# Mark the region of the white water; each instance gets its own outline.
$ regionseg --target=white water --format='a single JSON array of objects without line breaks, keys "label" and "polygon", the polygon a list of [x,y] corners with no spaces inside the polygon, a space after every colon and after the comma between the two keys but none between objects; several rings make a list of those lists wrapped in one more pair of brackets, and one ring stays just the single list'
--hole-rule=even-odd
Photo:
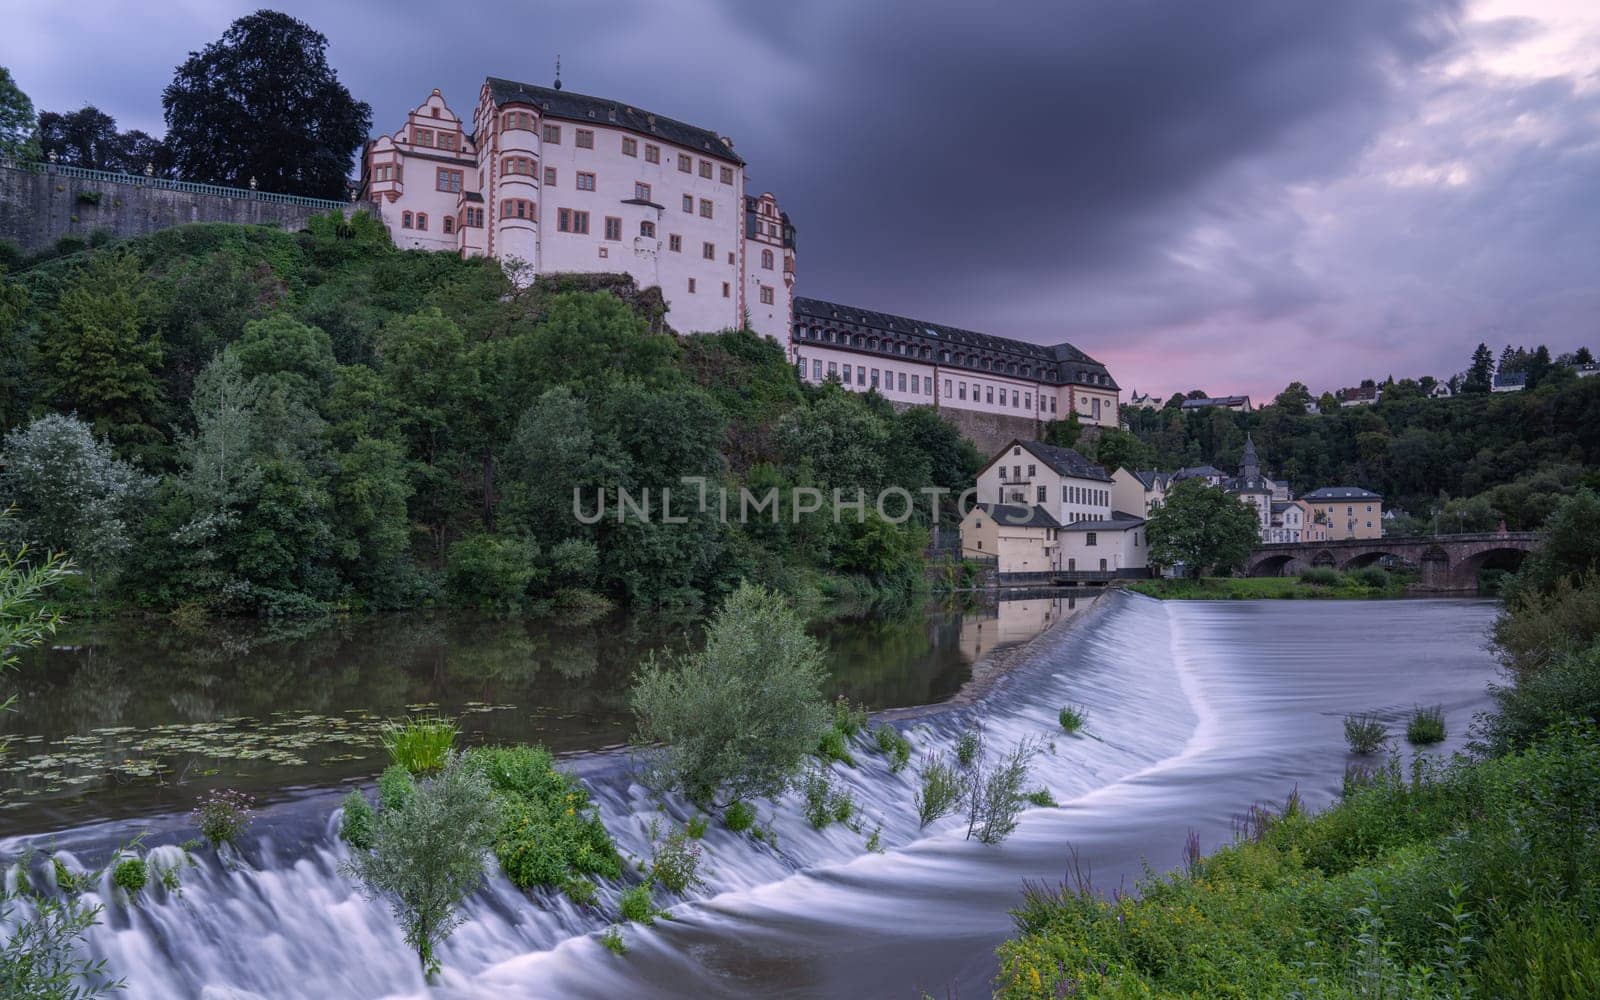
[{"label": "white water", "polygon": [[[1462,638],[1429,636],[1488,618],[1480,607],[1439,602],[1350,605],[1175,605],[1119,596],[1081,622],[1050,632],[972,708],[938,711],[908,726],[917,754],[946,747],[979,720],[994,750],[1028,737],[1053,738],[1055,749],[1035,760],[1033,785],[1048,787],[1064,809],[1031,809],[1013,838],[997,848],[966,841],[963,821],[949,817],[919,831],[913,802],[915,766],[897,776],[863,739],[852,748],[859,767],[832,769],[862,808],[860,833],[836,824],[817,832],[804,820],[797,795],[762,808],[760,823],[777,832],[778,851],[713,825],[704,838],[703,899],[676,902],[673,921],[623,931],[631,953],[618,959],[597,943],[624,885],[602,887],[599,914],[551,893],[524,894],[498,876],[468,904],[468,919],[443,948],[444,977],[429,989],[383,904],[364,901],[335,869],[343,853],[334,816],[271,827],[247,851],[251,864],[230,869],[209,861],[184,873],[180,895],[152,886],[133,906],[103,883],[91,896],[107,905],[89,947],[129,982],[128,997],[263,997],[749,995],[876,995],[868,981],[912,995],[917,985],[942,995],[950,980],[982,974],[1022,877],[1060,876],[1067,842],[1103,842],[1125,876],[1131,850],[1164,868],[1176,862],[1186,824],[1206,831],[1210,847],[1222,838],[1219,822],[1257,798],[1320,775],[1310,797],[1325,800],[1342,770],[1330,748],[1342,712],[1446,700],[1454,737],[1481,698],[1487,658],[1451,674],[1442,659],[1408,679],[1393,672],[1423,649],[1460,651]],[[650,820],[680,824],[693,813],[679,801],[662,804],[615,768],[597,771],[588,784],[625,856],[648,856]],[[1088,706],[1087,736],[1064,736],[1055,715],[1066,701]],[[1360,633],[1342,639],[1362,609],[1380,618],[1385,644],[1368,650]],[[171,846],[152,849],[150,861],[170,865],[181,853]],[[867,854],[866,837],[881,825],[882,854]]]}]

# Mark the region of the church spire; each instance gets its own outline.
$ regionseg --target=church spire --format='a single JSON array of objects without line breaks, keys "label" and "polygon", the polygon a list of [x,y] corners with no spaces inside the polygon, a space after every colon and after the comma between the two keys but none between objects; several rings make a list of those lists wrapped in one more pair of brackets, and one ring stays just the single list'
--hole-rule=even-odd
[{"label": "church spire", "polygon": [[1247,434],[1247,439],[1240,460],[1240,478],[1246,481],[1254,480],[1260,478],[1260,463],[1251,435]]}]

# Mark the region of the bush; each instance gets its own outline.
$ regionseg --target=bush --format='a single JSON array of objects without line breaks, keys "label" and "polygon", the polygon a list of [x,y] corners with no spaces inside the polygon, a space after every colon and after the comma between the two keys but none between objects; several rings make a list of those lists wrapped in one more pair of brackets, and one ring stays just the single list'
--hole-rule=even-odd
[{"label": "bush", "polygon": [[995,764],[986,767],[980,762],[965,770],[967,785],[964,796],[968,812],[967,839],[975,837],[985,844],[995,844],[1004,840],[1017,826],[1016,818],[1025,800],[1023,786],[1028,776],[1029,762],[1039,751],[1038,743],[1024,739]]},{"label": "bush", "polygon": [[1344,731],[1347,744],[1351,752],[1358,754],[1371,754],[1382,748],[1386,743],[1389,735],[1387,726],[1374,715],[1363,713],[1344,717]]},{"label": "bush", "polygon": [[1565,651],[1538,670],[1522,673],[1511,686],[1491,685],[1491,694],[1497,707],[1495,713],[1479,718],[1475,726],[1478,747],[1494,755],[1507,754],[1527,747],[1546,729],[1569,719],[1585,720],[1600,727],[1600,644],[1581,651]]},{"label": "bush", "polygon": [[536,584],[543,580],[545,572],[541,564],[539,546],[535,540],[505,535],[477,534],[460,540],[449,548],[445,570],[445,586],[452,599],[460,605],[509,613],[522,609],[527,603]]},{"label": "bush", "polygon": [[675,830],[659,841],[657,826],[652,822],[651,833],[652,855],[648,870],[650,881],[680,895],[692,889],[702,888],[705,884],[698,875],[702,846],[684,830]]},{"label": "bush", "polygon": [[571,879],[563,887],[564,894],[576,904],[582,906],[595,906],[598,900],[598,887],[591,879]]},{"label": "bush", "polygon": [[729,830],[736,833],[744,832],[753,826],[756,818],[754,809],[742,801],[737,801],[730,804],[724,812],[724,823]]},{"label": "bush", "polygon": [[899,773],[908,765],[912,748],[910,739],[892,726],[882,723],[873,732],[873,738],[880,752],[891,757],[891,773]]},{"label": "bush", "polygon": [[342,840],[353,848],[360,850],[371,850],[375,835],[376,813],[360,791],[352,790],[343,800],[343,813],[341,818],[339,835]]},{"label": "bush", "polygon": [[387,809],[402,809],[415,792],[415,785],[410,772],[396,763],[385,769],[380,775],[377,785],[378,798],[381,806]]},{"label": "bush", "polygon": [[959,771],[937,755],[929,754],[923,757],[919,769],[920,788],[914,799],[922,827],[954,811],[960,803],[962,792],[962,781]]},{"label": "bush", "polygon": [[1518,678],[1534,673],[1563,655],[1588,648],[1600,639],[1600,579],[1590,576],[1578,586],[1563,578],[1557,580],[1548,591],[1524,590],[1509,600],[1492,628],[1492,639],[1506,667]]},{"label": "bush", "polygon": [[689,820],[685,826],[685,831],[688,836],[696,840],[702,839],[707,831],[708,827],[708,821],[706,817],[702,815],[696,815]]},{"label": "bush", "polygon": [[1335,568],[1323,566],[1325,567],[1312,567],[1304,570],[1299,574],[1299,578],[1303,583],[1314,586],[1327,587],[1336,587],[1342,584],[1344,578]]},{"label": "bush", "polygon": [[246,794],[228,789],[223,789],[210,792],[202,796],[191,815],[202,834],[215,850],[225,844],[236,847],[239,837],[253,819],[254,800]]},{"label": "bush", "polygon": [[622,894],[619,905],[621,915],[625,920],[647,924],[653,924],[656,911],[654,906],[649,883],[635,886]]},{"label": "bush", "polygon": [[637,739],[651,759],[647,777],[658,788],[680,790],[703,804],[722,794],[736,800],[778,794],[817,746],[817,734],[827,726],[828,712],[820,692],[825,673],[820,647],[805,631],[804,624],[777,594],[745,582],[726,601],[708,624],[705,647],[689,656],[650,657],[638,675],[631,701],[638,720]]},{"label": "bush", "polygon": [[1061,708],[1058,715],[1058,720],[1062,729],[1069,734],[1076,734],[1086,722],[1087,710],[1080,706],[1070,704]]},{"label": "bush", "polygon": [[582,784],[555,768],[552,756],[541,747],[476,748],[465,755],[466,766],[485,777],[499,805],[499,822],[491,846],[507,877],[520,888],[542,885],[553,888],[564,886],[580,876],[619,877],[622,866],[613,840],[604,827]]},{"label": "bush", "polygon": [[1034,806],[1048,808],[1057,807],[1058,803],[1047,788],[1041,788],[1025,795],[1025,801]]},{"label": "bush", "polygon": [[1350,574],[1351,579],[1363,586],[1373,590],[1384,590],[1390,585],[1390,574],[1381,567],[1377,566],[1368,566],[1356,570]]},{"label": "bush", "polygon": [[826,761],[836,761],[841,762],[853,768],[857,764],[848,749],[846,734],[835,728],[830,728],[824,732],[818,743],[816,755]]},{"label": "bush", "polygon": [[848,739],[865,730],[868,717],[867,709],[861,705],[852,705],[845,697],[841,696],[833,703],[833,728],[844,735]]},{"label": "bush", "polygon": [[975,763],[981,751],[982,739],[980,732],[974,731],[968,731],[961,734],[956,743],[954,752],[958,763],[962,768],[969,768]]},{"label": "bush", "polygon": [[146,862],[141,859],[133,858],[120,861],[113,870],[113,883],[131,896],[136,894],[144,888],[148,880],[148,871]]},{"label": "bush", "polygon": [[620,927],[613,925],[600,935],[600,943],[608,950],[617,955],[623,955],[627,952]]},{"label": "bush", "polygon": [[1447,735],[1442,706],[1424,707],[1418,706],[1414,710],[1407,726],[1406,737],[1409,742],[1415,745],[1427,745],[1442,742]]},{"label": "bush", "polygon": [[835,785],[831,776],[825,768],[814,768],[806,772],[801,781],[801,790],[804,802],[804,813],[814,829],[820,830],[835,822],[848,824],[857,809],[851,792]]},{"label": "bush", "polygon": [[490,846],[501,817],[490,784],[483,774],[452,752],[438,776],[420,781],[402,807],[378,811],[371,850],[355,851],[340,869],[357,880],[367,898],[386,898],[390,903],[395,917],[429,978],[438,972],[437,948],[463,919],[458,910],[463,900],[483,883]]},{"label": "bush", "polygon": [[454,722],[439,718],[418,718],[385,725],[380,738],[393,763],[404,768],[412,775],[428,774],[440,770],[452,750],[458,731]]}]

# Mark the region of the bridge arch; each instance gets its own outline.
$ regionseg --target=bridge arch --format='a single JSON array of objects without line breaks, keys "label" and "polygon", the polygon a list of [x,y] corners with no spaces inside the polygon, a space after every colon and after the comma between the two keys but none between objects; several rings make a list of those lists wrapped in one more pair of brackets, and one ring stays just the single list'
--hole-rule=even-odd
[{"label": "bridge arch", "polygon": [[1311,558],[1310,563],[1312,567],[1320,567],[1335,568],[1337,564],[1334,554],[1331,550],[1325,548],[1316,552]]},{"label": "bridge arch", "polygon": [[1386,568],[1391,568],[1396,564],[1404,561],[1400,555],[1386,547],[1364,550],[1348,556],[1339,564],[1338,568],[1343,571],[1351,571],[1382,562]]},{"label": "bridge arch", "polygon": [[1296,557],[1291,553],[1270,555],[1257,561],[1249,567],[1248,575],[1254,577],[1276,577],[1290,574],[1289,567]]},{"label": "bridge arch", "polygon": [[1458,561],[1451,574],[1457,589],[1478,589],[1482,570],[1502,570],[1515,573],[1529,553],[1525,547],[1507,545],[1487,547]]}]

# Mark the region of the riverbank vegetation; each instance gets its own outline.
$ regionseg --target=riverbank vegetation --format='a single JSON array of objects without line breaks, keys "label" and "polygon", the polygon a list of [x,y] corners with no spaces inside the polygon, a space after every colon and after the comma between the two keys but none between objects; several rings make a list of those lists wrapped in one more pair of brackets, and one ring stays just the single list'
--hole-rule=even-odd
[{"label": "riverbank vegetation", "polygon": [[1131,581],[1126,584],[1128,588],[1144,595],[1161,599],[1194,600],[1332,599],[1337,600],[1366,599],[1389,599],[1402,597],[1412,576],[1374,566],[1345,573],[1329,568],[1310,569],[1296,577],[1231,577],[1165,578]]},{"label": "riverbank vegetation", "polygon": [[[1255,806],[1247,814],[1235,843],[1204,859],[1195,851],[1182,872],[1147,875],[1134,894],[1105,896],[1084,870],[1057,886],[1030,885],[1014,914],[1018,935],[1001,947],[997,995],[1005,997],[1275,996],[1453,998],[1588,997],[1600,994],[1600,643],[1596,541],[1575,528],[1593,496],[1569,499],[1552,518],[1548,547],[1523,567],[1495,630],[1509,681],[1491,689],[1496,708],[1478,719],[1470,752],[1447,762],[1418,756],[1407,767],[1397,755],[1377,769],[1350,771],[1340,802],[1318,816],[1307,815],[1294,796],[1280,809]],[[1538,657],[1527,637],[1543,636]]]},{"label": "riverbank vegetation", "polygon": [[[635,289],[624,275],[548,276],[519,291],[495,262],[393,248],[382,225],[362,214],[316,218],[304,234],[241,226],[191,225],[37,264],[0,282],[0,432],[4,432],[0,503],[16,502],[9,538],[78,557],[82,570],[61,597],[85,610],[134,608],[188,615],[286,614],[441,605],[514,613],[592,607],[597,599],[641,607],[713,604],[746,578],[814,602],[822,591],[877,597],[911,593],[922,583],[926,512],[899,526],[877,515],[871,500],[881,487],[965,489],[979,462],[974,450],[928,408],[897,412],[880,396],[801,384],[779,346],[748,331],[675,339],[658,291]],[[794,487],[867,493],[867,515],[835,523],[830,504],[816,514],[720,518],[720,490],[736,515],[742,487],[757,497]],[[638,500],[649,490],[652,519],[617,519],[619,487]],[[591,517],[604,488],[607,515],[587,525],[574,516],[574,491]],[[672,490],[672,522],[663,519],[663,491]]]}]

